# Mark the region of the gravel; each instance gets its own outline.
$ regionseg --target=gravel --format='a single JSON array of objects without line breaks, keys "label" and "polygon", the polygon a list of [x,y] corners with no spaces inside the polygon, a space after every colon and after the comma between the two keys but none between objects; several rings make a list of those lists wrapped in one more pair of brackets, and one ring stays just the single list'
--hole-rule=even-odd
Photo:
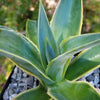
[{"label": "gravel", "polygon": [[81,81],[85,81],[88,82],[97,89],[98,92],[100,92],[100,68],[97,69],[87,74],[83,77],[79,80]]},{"label": "gravel", "polygon": [[[37,79],[32,76],[29,75],[24,72],[17,67],[15,67],[13,75],[11,77],[11,82],[5,92],[3,96],[3,100],[11,100],[18,94],[22,92],[31,88],[35,88],[39,83]],[[86,81],[90,83],[92,85],[100,92],[100,68],[97,69],[87,74],[78,81]]]},{"label": "gravel", "polygon": [[37,79],[32,76],[31,76],[27,74],[17,67],[15,67],[14,72],[11,77],[11,82],[8,86],[4,93],[3,98],[3,100],[11,100],[18,94],[26,90],[33,88],[35,88],[38,84],[39,83]]}]

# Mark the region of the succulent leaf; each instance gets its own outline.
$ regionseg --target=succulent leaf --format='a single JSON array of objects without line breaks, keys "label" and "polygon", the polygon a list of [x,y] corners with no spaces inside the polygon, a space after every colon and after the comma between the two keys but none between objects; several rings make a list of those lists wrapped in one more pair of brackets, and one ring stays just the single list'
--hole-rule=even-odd
[{"label": "succulent leaf", "polygon": [[28,19],[26,23],[26,36],[34,43],[38,46],[38,33],[37,22],[32,20],[30,20]]},{"label": "succulent leaf", "polygon": [[[11,60],[23,70],[29,74],[34,76],[39,79],[41,85],[33,89],[27,90],[27,91],[20,94],[13,99],[14,100],[47,100],[96,100],[100,100],[100,93],[97,92],[92,86],[85,82],[74,81],[79,78],[91,70],[95,69],[96,67],[97,69],[100,64],[100,33],[94,33],[90,34],[80,35],[81,31],[83,17],[83,13],[82,0],[60,0],[53,17],[52,16],[51,24],[51,28],[50,26],[41,0],[39,0],[40,2],[39,8],[38,27],[36,21],[29,20],[27,21],[26,30],[27,32],[26,37],[11,29],[3,26],[0,26],[0,55],[10,58]],[[73,61],[72,58],[75,54],[81,52]]]},{"label": "succulent leaf", "polygon": [[45,11],[43,7],[42,2],[40,2],[39,11],[39,18],[38,22],[39,26],[38,24],[39,28],[38,30],[39,34],[39,44],[41,56],[43,63],[46,69],[47,64],[46,53],[46,38],[48,38],[48,41],[51,47],[54,51],[57,56],[58,53],[56,43],[55,41],[51,30],[49,24]]},{"label": "succulent leaf", "polygon": [[48,96],[44,88],[40,86],[37,87],[32,89],[30,89],[25,92],[23,92],[15,97],[13,100],[49,100],[50,98],[50,96]]},{"label": "succulent leaf", "polygon": [[[14,32],[16,31],[10,30],[0,29],[0,50],[5,50],[3,51],[11,52],[11,53],[22,57],[23,58],[27,59],[35,65],[40,67],[41,70],[42,68],[40,60],[40,54],[38,48],[33,44],[26,38],[22,35],[19,33]],[[12,38],[14,39],[11,39]],[[6,41],[3,41],[4,40]]]},{"label": "succulent leaf", "polygon": [[63,34],[61,34],[57,42],[58,46],[59,46],[63,39]]},{"label": "succulent leaf", "polygon": [[39,78],[38,79],[42,80],[41,79],[48,84],[49,83],[50,85],[50,80],[52,83],[52,80],[44,74],[44,70],[41,64],[39,51],[38,50],[35,46],[35,45],[30,42],[32,41],[30,41],[22,35],[17,33],[14,31],[10,30],[0,29],[0,54],[2,54],[4,56],[9,58],[13,61],[18,65],[20,66],[20,68],[24,70],[28,73],[32,75],[35,75]]},{"label": "succulent leaf", "polygon": [[[67,60],[69,59],[75,54],[85,49],[90,48],[92,47],[100,44],[100,34],[94,34],[90,35],[84,35],[73,38],[66,42],[66,40],[63,44],[65,45],[62,45],[62,52],[66,52],[61,55],[56,57],[55,59],[51,60],[51,61],[48,65],[46,70],[46,74],[52,79],[56,81],[61,81],[63,79],[62,75],[63,77],[64,73],[67,69],[65,65]],[[71,48],[71,43],[75,43],[74,47],[73,44]],[[69,47],[69,49],[66,48]],[[67,66],[69,63],[68,61],[68,63]],[[77,68],[76,70],[78,70]]]},{"label": "succulent leaf", "polygon": [[58,57],[53,60],[51,60],[51,61],[48,65],[46,71],[47,76],[48,76],[55,81],[58,82],[64,79],[65,73],[66,69],[67,71],[68,64],[69,64],[71,59],[69,58],[71,57],[64,59],[62,58],[64,57]]},{"label": "succulent leaf", "polygon": [[99,67],[100,67],[99,64],[100,66],[100,45],[99,45],[97,46],[96,46],[90,49],[86,50],[78,55],[70,64],[66,72],[66,78],[69,80],[74,80],[78,79],[88,72]]},{"label": "succulent leaf", "polygon": [[65,80],[61,82],[56,84],[51,87],[48,88],[48,95],[52,96],[51,97],[56,99],[57,100],[100,100],[100,94],[91,86],[87,83],[85,82],[76,82]]},{"label": "succulent leaf", "polygon": [[59,41],[61,34],[63,34],[62,37],[63,35],[63,39],[67,38],[71,36],[78,35],[81,33],[81,30],[83,18],[83,13],[82,0],[60,0],[60,1],[55,12],[51,21],[51,26],[54,36],[57,42],[58,41]]},{"label": "succulent leaf", "polygon": [[47,38],[46,47],[46,56],[48,63],[53,59],[56,57],[56,56],[48,41],[48,40]]},{"label": "succulent leaf", "polygon": [[68,39],[63,40],[61,44],[60,45],[60,52],[63,53],[71,51],[73,51],[78,48],[80,48],[84,46],[90,44],[88,43],[92,44],[91,43],[99,40],[100,38],[100,33],[94,33],[90,34],[85,34],[78,36],[72,37]]}]

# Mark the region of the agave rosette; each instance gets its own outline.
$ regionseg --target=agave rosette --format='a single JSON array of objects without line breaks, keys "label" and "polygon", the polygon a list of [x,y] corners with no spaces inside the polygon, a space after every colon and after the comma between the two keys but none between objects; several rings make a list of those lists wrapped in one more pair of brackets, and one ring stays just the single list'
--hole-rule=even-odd
[{"label": "agave rosette", "polygon": [[[16,100],[48,100],[54,98],[52,99],[59,100],[100,100],[100,93],[97,92],[95,88],[90,85],[89,83],[77,81],[76,80],[83,76],[85,74],[94,69],[98,68],[100,63],[100,50],[99,52],[100,44],[100,33],[96,33],[88,34],[81,35],[81,30],[83,18],[83,11],[82,0],[60,0],[60,1],[57,7],[50,23],[50,25],[48,20],[43,6],[41,1],[40,0],[39,9],[39,13],[38,22],[36,21],[28,20],[26,26],[26,37],[19,33],[9,28],[4,27],[0,25],[0,54],[11,59],[17,65],[23,70],[31,75],[35,76],[40,82],[40,84],[38,87],[28,90],[27,91],[20,94],[13,99]],[[82,52],[81,53],[72,60],[72,58],[75,54],[80,52]]]}]

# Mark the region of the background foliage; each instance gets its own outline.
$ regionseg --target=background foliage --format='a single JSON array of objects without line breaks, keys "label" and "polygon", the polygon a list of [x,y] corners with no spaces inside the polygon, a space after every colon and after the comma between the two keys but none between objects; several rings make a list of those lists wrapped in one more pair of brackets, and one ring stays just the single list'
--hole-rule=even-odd
[{"label": "background foliage", "polygon": [[[38,14],[38,0],[0,0],[0,25],[6,26],[14,29],[15,30],[19,31],[23,33],[24,32],[25,34],[25,27],[27,26],[25,26],[27,18],[28,19],[32,19],[37,20]],[[84,2],[84,21],[83,26],[82,33],[95,32],[100,32],[100,0],[83,0]],[[4,84],[12,69],[12,66],[14,66],[14,64],[12,64],[9,60],[4,58],[4,57],[1,56],[0,61],[0,91]],[[47,16],[49,17],[49,21],[51,17],[59,0],[43,0],[43,2],[45,6],[47,14]],[[2,72],[2,76],[1,74]]]},{"label": "background foliage", "polygon": [[100,0],[84,0],[84,16],[83,29],[83,33],[94,32],[100,32]]}]

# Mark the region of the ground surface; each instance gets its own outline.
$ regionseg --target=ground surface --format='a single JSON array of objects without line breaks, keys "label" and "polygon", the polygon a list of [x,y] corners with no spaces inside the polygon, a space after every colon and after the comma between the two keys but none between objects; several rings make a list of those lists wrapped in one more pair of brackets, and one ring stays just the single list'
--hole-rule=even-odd
[{"label": "ground surface", "polygon": [[[11,82],[5,92],[3,96],[3,99],[6,100],[12,100],[12,98],[16,96],[18,94],[28,89],[36,87],[38,84],[38,80],[35,78],[27,74],[21,70],[17,67],[14,69],[14,72],[11,78]],[[82,81],[86,81],[90,83],[92,85],[100,92],[100,68],[97,69],[89,73],[80,79]]]}]

